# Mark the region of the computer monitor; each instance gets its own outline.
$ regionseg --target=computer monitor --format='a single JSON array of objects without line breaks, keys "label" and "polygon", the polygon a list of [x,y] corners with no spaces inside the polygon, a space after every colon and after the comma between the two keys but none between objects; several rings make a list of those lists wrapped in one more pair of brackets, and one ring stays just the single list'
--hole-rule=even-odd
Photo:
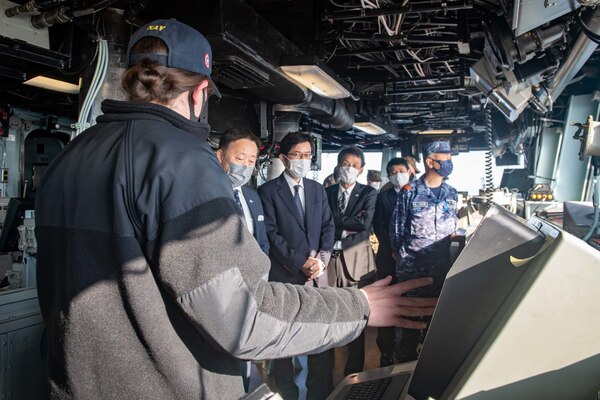
[{"label": "computer monitor", "polygon": [[492,206],[448,274],[408,392],[416,399],[467,399],[471,400],[537,398],[595,398],[600,388],[600,253],[579,239],[534,217],[528,223],[498,206]]},{"label": "computer monitor", "polygon": [[34,200],[26,198],[10,198],[0,238],[0,252],[9,252],[18,251],[19,235],[17,228],[22,224],[24,216],[26,210],[34,209]]},{"label": "computer monitor", "polygon": [[521,193],[527,193],[530,187],[529,185],[528,170],[524,168],[522,169],[508,169],[508,168],[503,171],[503,173],[500,185],[501,188],[516,189]]}]

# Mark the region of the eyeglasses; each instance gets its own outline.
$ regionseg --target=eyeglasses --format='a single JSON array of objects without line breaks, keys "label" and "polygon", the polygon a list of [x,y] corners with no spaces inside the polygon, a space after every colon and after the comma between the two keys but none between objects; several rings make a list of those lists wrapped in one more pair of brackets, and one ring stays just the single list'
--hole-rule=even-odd
[{"label": "eyeglasses", "polygon": [[293,159],[312,159],[312,152],[304,153],[298,152],[294,152],[292,153],[288,153],[288,158]]}]

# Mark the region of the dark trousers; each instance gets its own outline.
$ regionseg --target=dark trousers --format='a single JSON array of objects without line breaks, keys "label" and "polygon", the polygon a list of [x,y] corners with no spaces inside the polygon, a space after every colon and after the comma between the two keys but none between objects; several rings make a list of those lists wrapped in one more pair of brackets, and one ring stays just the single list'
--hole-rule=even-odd
[{"label": "dark trousers", "polygon": [[393,359],[394,346],[395,328],[391,327],[386,327],[382,328],[378,328],[378,333],[376,341],[379,350],[381,354],[380,359],[380,367],[388,366],[394,364]]},{"label": "dark trousers", "polygon": [[241,361],[240,364],[240,368],[245,392],[248,393],[250,380],[250,372],[249,374],[250,363],[246,361]]},{"label": "dark trousers", "polygon": [[364,368],[365,354],[365,335],[364,330],[356,339],[348,344],[348,359],[345,366],[344,373],[345,376],[355,373],[362,372]]},{"label": "dark trousers", "polygon": [[[422,345],[423,344],[427,333],[428,327],[423,330],[415,329],[396,329],[395,336],[395,342],[394,359],[396,363],[402,363],[416,360],[418,358]],[[419,317],[418,320],[425,322],[428,326],[431,321],[431,317]]]},{"label": "dark trousers", "polygon": [[[378,333],[376,341],[379,350],[381,354],[380,359],[380,367],[388,366],[394,364],[393,356],[394,352],[395,328],[391,327],[385,327],[381,328],[378,328]],[[388,244],[381,242],[376,258],[377,272],[377,279],[382,279],[388,276],[392,276],[392,284],[397,283],[395,268],[396,268],[396,263],[392,256],[392,251]]]},{"label": "dark trousers", "polygon": [[[307,393],[307,400],[325,400],[329,394],[333,391],[333,378],[332,373],[334,365],[333,360],[333,350],[328,350],[322,353],[307,356],[308,372],[306,381]],[[293,363],[291,358],[274,360],[273,376],[279,392],[284,400],[297,400],[299,396],[299,391],[298,387],[294,381],[295,373]]]}]

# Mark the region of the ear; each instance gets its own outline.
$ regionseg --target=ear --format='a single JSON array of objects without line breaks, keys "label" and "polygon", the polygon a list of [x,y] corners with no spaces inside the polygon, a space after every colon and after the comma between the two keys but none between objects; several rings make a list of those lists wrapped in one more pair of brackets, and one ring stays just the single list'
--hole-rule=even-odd
[{"label": "ear", "polygon": [[216,152],[216,155],[220,163],[222,164],[224,159],[224,154],[222,149],[218,149]]},{"label": "ear", "polygon": [[285,167],[286,165],[285,155],[283,154],[279,154],[279,157],[282,162],[284,165]]},{"label": "ear", "polygon": [[[201,97],[202,91],[208,87],[208,82],[207,80],[203,80],[193,92],[192,95],[193,100],[195,105],[199,104]],[[203,97],[201,101],[204,101]]]}]

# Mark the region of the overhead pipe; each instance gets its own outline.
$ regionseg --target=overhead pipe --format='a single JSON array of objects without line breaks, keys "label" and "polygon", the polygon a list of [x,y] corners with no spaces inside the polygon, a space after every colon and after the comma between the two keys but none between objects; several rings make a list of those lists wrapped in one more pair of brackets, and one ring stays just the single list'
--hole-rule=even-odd
[{"label": "overhead pipe", "polygon": [[411,84],[425,82],[434,81],[438,81],[438,82],[446,80],[460,79],[464,76],[456,74],[441,76],[429,76],[414,78],[403,80],[386,81],[384,82],[386,85],[405,84]]},{"label": "overhead pipe", "polygon": [[276,106],[277,111],[296,112],[301,112],[309,115],[310,118],[322,124],[327,125],[342,130],[347,130],[351,128],[354,122],[354,102],[349,99],[331,99],[320,96],[309,90],[306,90],[306,94],[305,101],[299,104],[289,105],[282,105],[280,104]]},{"label": "overhead pipe", "polygon": [[71,11],[67,6],[61,5],[59,7],[31,17],[31,24],[35,29],[40,29],[52,26],[57,23],[66,23],[72,20],[73,15]]},{"label": "overhead pipe", "polygon": [[443,57],[445,58],[438,58],[422,62],[420,62],[414,59],[408,59],[400,61],[388,62],[370,62],[347,66],[346,69],[354,69],[358,70],[366,68],[371,68],[388,67],[395,68],[405,66],[420,64],[432,64],[449,62],[453,62],[457,61],[457,58]]},{"label": "overhead pipe", "polygon": [[31,17],[31,23],[34,28],[40,29],[52,26],[58,23],[59,24],[70,22],[73,18],[77,18],[92,14],[117,2],[119,0],[102,0],[89,7],[84,9],[74,10],[64,5],[61,5],[55,8]]},{"label": "overhead pipe", "polygon": [[5,16],[9,18],[19,15],[28,13],[32,13],[37,12],[39,7],[35,0],[31,0],[21,5],[12,7],[5,10]]},{"label": "overhead pipe", "polygon": [[357,55],[379,54],[388,52],[392,52],[406,50],[419,50],[436,49],[445,48],[449,45],[440,44],[442,45],[433,46],[429,44],[423,45],[411,45],[413,46],[402,45],[364,49],[341,51],[334,53],[334,57],[352,56]]},{"label": "overhead pipe", "polygon": [[404,95],[416,94],[429,93],[433,93],[441,91],[445,92],[449,92],[460,91],[464,90],[466,88],[459,86],[451,86],[447,85],[439,86],[431,85],[433,86],[429,86],[410,88],[399,90],[392,92],[385,93],[385,96]]},{"label": "overhead pipe", "polygon": [[46,9],[59,3],[65,2],[67,0],[55,0],[41,1],[31,0],[23,4],[5,9],[5,16],[9,18],[19,15],[23,14],[34,13]]},{"label": "overhead pipe", "polygon": [[437,33],[441,33],[447,37],[435,37],[423,35],[415,35],[407,36],[403,34],[399,35],[375,34],[353,33],[345,33],[336,38],[340,40],[369,42],[373,41],[380,42],[391,42],[414,43],[439,44],[457,44],[459,41],[455,34],[450,34],[447,32],[435,32]]},{"label": "overhead pipe", "polygon": [[415,105],[438,104],[444,104],[459,103],[461,99],[457,99],[453,98],[454,99],[440,99],[422,100],[408,101],[396,102],[388,103],[387,106],[394,106]]},{"label": "overhead pipe", "polygon": [[449,35],[448,36],[447,32],[435,32],[437,33],[441,33],[445,36],[437,37],[422,35],[413,35],[407,36],[402,34],[398,35],[388,36],[390,35],[379,34],[373,35],[372,40],[379,42],[385,42],[398,41],[404,43],[413,43],[436,44],[442,44],[455,45],[459,43],[459,40],[455,34]]},{"label": "overhead pipe", "polygon": [[[571,51],[558,70],[548,88],[551,98],[547,100],[551,103],[557,99],[575,76],[592,55],[598,45],[582,32],[572,47]],[[600,34],[600,8],[596,8],[586,22],[587,28],[595,34]]]},{"label": "overhead pipe", "polygon": [[418,14],[442,11],[442,12],[462,10],[472,9],[474,5],[470,2],[447,2],[443,2],[435,3],[423,5],[424,4],[410,4],[400,7],[393,7],[365,9],[346,11],[338,11],[325,16],[324,19],[332,24],[335,21],[355,19],[360,19],[401,14]]}]

